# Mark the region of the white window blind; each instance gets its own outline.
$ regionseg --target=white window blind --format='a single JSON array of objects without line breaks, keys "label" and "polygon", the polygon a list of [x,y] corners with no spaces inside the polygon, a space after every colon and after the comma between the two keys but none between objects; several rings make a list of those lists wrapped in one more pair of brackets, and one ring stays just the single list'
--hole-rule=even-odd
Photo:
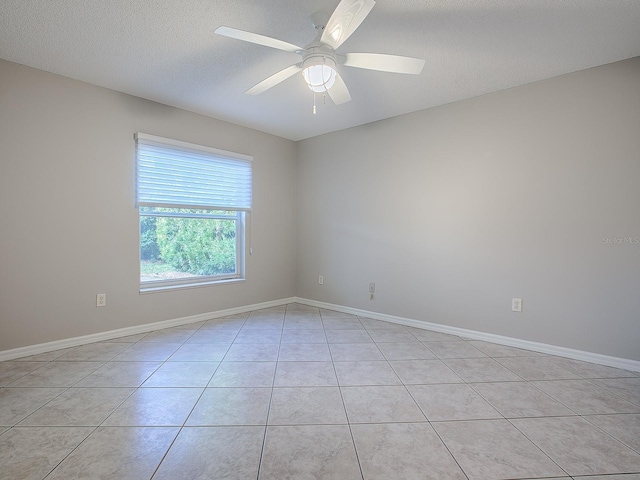
[{"label": "white window blind", "polygon": [[219,210],[250,211],[252,199],[252,157],[136,132],[137,164],[137,205],[144,206],[214,209]]}]

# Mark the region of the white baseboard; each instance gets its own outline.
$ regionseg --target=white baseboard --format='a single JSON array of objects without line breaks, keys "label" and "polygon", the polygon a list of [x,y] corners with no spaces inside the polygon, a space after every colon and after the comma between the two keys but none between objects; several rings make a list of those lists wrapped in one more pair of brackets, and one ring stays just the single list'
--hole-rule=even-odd
[{"label": "white baseboard", "polygon": [[126,336],[139,334],[161,329],[203,321],[293,303],[297,303],[389,322],[498,344],[609,366],[636,372],[640,372],[640,361],[605,355],[562,347],[477,331],[369,311],[297,297],[283,299],[172,319],[55,341],[7,350],[0,352],[0,362],[52,351]]},{"label": "white baseboard", "polygon": [[127,336],[150,332],[156,330],[208,320],[236,314],[247,313],[251,311],[294,303],[296,298],[283,299],[200,314],[161,321],[81,336],[12,349],[0,351],[0,361],[4,361],[86,344]]},{"label": "white baseboard", "polygon": [[567,348],[488,333],[471,330],[423,321],[390,315],[301,298],[297,297],[294,301],[306,305],[355,315],[389,322],[459,336],[476,340],[480,340],[497,344],[524,349],[547,354],[609,366],[635,372],[640,372],[640,361],[611,356]]}]

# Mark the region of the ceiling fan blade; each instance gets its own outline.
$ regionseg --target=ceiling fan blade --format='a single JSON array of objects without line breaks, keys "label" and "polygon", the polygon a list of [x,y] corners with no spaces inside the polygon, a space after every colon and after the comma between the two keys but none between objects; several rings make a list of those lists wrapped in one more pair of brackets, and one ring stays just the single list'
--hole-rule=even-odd
[{"label": "ceiling fan blade", "polygon": [[251,88],[245,92],[245,94],[254,95],[260,94],[269,89],[289,78],[302,70],[301,66],[297,64],[286,68],[278,72],[262,81]]},{"label": "ceiling fan blade", "polygon": [[356,30],[369,13],[375,4],[375,0],[341,0],[327,23],[321,38],[321,42],[328,44],[335,50]]},{"label": "ceiling fan blade", "polygon": [[351,97],[346,85],[340,75],[336,73],[335,82],[333,86],[327,91],[334,104],[339,105],[351,101]]},{"label": "ceiling fan blade", "polygon": [[421,73],[425,64],[425,60],[409,57],[382,54],[368,53],[346,53],[344,62],[341,62],[346,66],[381,71],[416,75]]},{"label": "ceiling fan blade", "polygon": [[304,52],[304,49],[295,45],[273,38],[225,26],[219,26],[214,33],[224,36],[237,39],[248,42],[294,53]]}]

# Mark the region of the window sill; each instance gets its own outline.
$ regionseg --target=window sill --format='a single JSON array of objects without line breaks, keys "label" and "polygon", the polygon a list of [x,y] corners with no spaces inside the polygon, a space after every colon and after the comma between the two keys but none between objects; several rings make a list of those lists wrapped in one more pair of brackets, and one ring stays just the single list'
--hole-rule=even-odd
[{"label": "window sill", "polygon": [[208,287],[218,285],[234,284],[247,282],[245,278],[233,278],[231,279],[225,279],[188,283],[168,285],[147,285],[149,286],[140,285],[139,294],[145,294],[158,293],[172,291],[195,288]]}]

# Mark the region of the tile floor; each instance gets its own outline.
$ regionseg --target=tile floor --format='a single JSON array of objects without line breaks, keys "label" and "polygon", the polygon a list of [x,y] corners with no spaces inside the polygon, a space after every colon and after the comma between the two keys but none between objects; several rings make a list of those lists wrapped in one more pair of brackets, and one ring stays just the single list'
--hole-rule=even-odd
[{"label": "tile floor", "polygon": [[621,370],[295,304],[72,348],[0,363],[0,478],[5,479],[259,479],[263,480],[306,479],[372,480],[429,479],[525,479],[640,480],[640,373]]}]

